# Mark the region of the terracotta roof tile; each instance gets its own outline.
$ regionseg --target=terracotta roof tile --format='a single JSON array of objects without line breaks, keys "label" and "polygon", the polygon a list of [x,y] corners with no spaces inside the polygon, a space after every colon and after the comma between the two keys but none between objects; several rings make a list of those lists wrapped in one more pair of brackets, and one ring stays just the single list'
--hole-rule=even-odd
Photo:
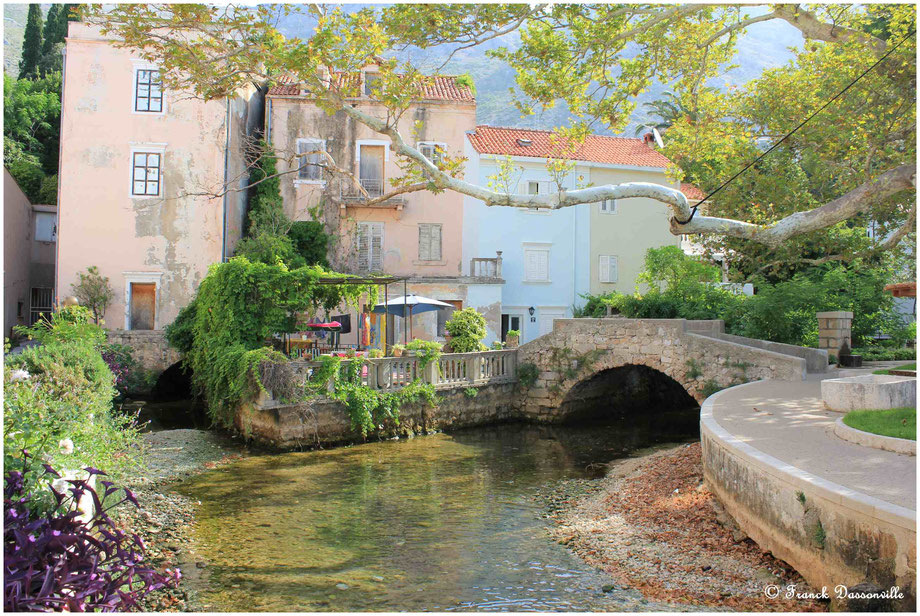
[{"label": "terracotta roof tile", "polygon": [[[475,103],[475,98],[470,86],[461,86],[456,83],[457,76],[449,76],[437,75],[429,77],[427,82],[423,86],[422,100],[436,100]],[[268,95],[273,96],[295,96],[300,95],[301,89],[288,74],[277,78],[276,83],[269,88]],[[343,73],[338,73],[333,76],[339,86],[344,85],[346,81],[354,81],[348,85],[354,86],[359,78],[358,73],[347,74]]]},{"label": "terracotta roof tile", "polygon": [[701,189],[690,183],[682,182],[680,186],[680,190],[684,193],[687,198],[691,200],[699,200],[705,197],[707,195]]},{"label": "terracotta roof tile", "polygon": [[671,161],[662,154],[646,145],[641,139],[637,139],[592,135],[588,136],[583,144],[571,155],[562,156],[550,141],[551,131],[483,126],[477,126],[474,132],[468,134],[471,143],[478,153],[534,157],[542,158],[547,157],[564,158],[601,163],[658,168],[665,168],[671,165]]}]

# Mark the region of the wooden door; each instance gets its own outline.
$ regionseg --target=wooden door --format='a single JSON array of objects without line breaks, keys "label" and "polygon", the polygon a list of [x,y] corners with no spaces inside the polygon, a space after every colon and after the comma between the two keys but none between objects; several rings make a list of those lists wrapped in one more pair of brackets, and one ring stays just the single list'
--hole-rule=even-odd
[{"label": "wooden door", "polygon": [[136,330],[151,330],[155,328],[156,284],[152,283],[131,283],[130,294],[130,321],[131,329]]}]

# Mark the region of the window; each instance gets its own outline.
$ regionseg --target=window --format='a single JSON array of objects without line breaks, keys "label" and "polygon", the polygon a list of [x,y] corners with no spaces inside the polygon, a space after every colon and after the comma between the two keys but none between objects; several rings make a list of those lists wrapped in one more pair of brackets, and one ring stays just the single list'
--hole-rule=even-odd
[{"label": "window", "polygon": [[37,212],[35,215],[35,223],[34,240],[44,242],[56,242],[56,215],[51,213]]},{"label": "window", "polygon": [[524,251],[524,282],[549,282],[549,262],[550,250],[549,246],[525,246]]},{"label": "window", "polygon": [[300,160],[300,166],[298,170],[297,179],[310,182],[322,182],[323,177],[322,173],[323,167],[326,161],[325,150],[325,141],[316,139],[297,139],[297,149]]},{"label": "window", "polygon": [[446,152],[446,144],[434,142],[419,142],[418,147],[419,151],[430,161],[437,166],[443,159],[444,155]]},{"label": "window", "polygon": [[599,280],[603,283],[616,283],[618,280],[618,261],[617,256],[607,255],[599,255]]},{"label": "window", "polygon": [[505,342],[507,338],[507,332],[513,330],[522,333],[522,328],[523,316],[518,314],[502,314],[501,321],[501,338],[502,342]]},{"label": "window", "polygon": [[380,77],[380,74],[376,72],[365,72],[364,94],[367,96],[373,96],[373,90],[376,84]]},{"label": "window", "polygon": [[419,223],[419,241],[418,248],[419,260],[426,261],[441,261],[442,245],[441,224],[437,224]]},{"label": "window", "polygon": [[159,70],[151,69],[136,69],[135,74],[135,86],[134,111],[141,112],[161,113],[163,110],[163,102],[162,79]]},{"label": "window", "polygon": [[384,222],[363,222],[358,224],[357,238],[358,270],[364,272],[378,272],[383,271],[383,240]]},{"label": "window", "polygon": [[613,199],[605,199],[599,203],[599,208],[601,213],[608,214],[617,214],[617,200]]},{"label": "window", "polygon": [[161,174],[162,152],[132,152],[132,187],[131,194],[137,196],[160,196]]},{"label": "window", "polygon": [[534,195],[541,194],[547,194],[554,192],[552,187],[553,183],[549,181],[539,181],[531,180],[526,182],[526,194]]}]

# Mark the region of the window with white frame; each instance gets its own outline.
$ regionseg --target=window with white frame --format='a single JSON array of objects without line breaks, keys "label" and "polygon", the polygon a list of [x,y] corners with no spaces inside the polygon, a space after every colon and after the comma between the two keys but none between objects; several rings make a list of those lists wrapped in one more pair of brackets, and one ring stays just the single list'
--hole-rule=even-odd
[{"label": "window with white frame", "polygon": [[543,194],[548,194],[554,192],[554,183],[550,181],[546,181],[528,180],[526,183],[526,194],[532,195]]},{"label": "window with white frame", "polygon": [[134,111],[146,113],[161,113],[163,110],[163,85],[160,71],[152,68],[136,68],[135,75]]},{"label": "window with white frame", "polygon": [[524,282],[549,282],[549,269],[550,245],[525,245],[524,250]]},{"label": "window with white frame", "polygon": [[56,242],[56,215],[48,212],[35,212],[35,221],[34,240],[42,242]]},{"label": "window with white frame", "polygon": [[617,199],[605,199],[599,203],[599,209],[601,213],[606,214],[617,214]]},{"label": "window with white frame", "polygon": [[617,256],[609,255],[599,255],[599,281],[603,283],[616,283],[618,280],[618,260]]},{"label": "window with white frame", "polygon": [[356,241],[357,245],[358,261],[357,266],[359,271],[366,272],[383,272],[383,242],[384,222],[360,222],[358,224]]},{"label": "window with white frame", "polygon": [[424,261],[440,261],[442,253],[442,224],[419,223],[419,242],[418,246],[419,260]]},{"label": "window with white frame", "polygon": [[132,182],[131,195],[136,196],[160,196],[162,179],[161,174],[163,152],[135,151],[132,154]]},{"label": "window with white frame", "polygon": [[377,83],[380,78],[380,73],[376,72],[365,72],[364,77],[364,94],[367,96],[372,96]]},{"label": "window with white frame", "polygon": [[436,165],[440,164],[446,152],[446,144],[437,142],[419,142],[418,147],[419,151],[431,162]]},{"label": "window with white frame", "polygon": [[297,149],[299,161],[299,166],[296,180],[312,182],[321,182],[323,179],[322,171],[326,161],[326,157],[324,153],[326,149],[324,140],[307,138],[297,140]]}]

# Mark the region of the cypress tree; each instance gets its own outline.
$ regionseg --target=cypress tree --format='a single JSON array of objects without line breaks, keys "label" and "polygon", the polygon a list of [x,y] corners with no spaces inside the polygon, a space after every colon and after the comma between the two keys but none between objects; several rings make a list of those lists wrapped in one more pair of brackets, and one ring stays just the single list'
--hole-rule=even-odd
[{"label": "cypress tree", "polygon": [[19,78],[33,78],[37,76],[38,70],[38,65],[41,57],[42,47],[42,12],[39,4],[30,4],[29,7],[22,51],[22,56],[19,67],[20,69]]},{"label": "cypress tree", "polygon": [[[42,46],[42,53],[46,55],[53,51],[54,45],[58,42],[63,42],[64,34],[60,29],[62,24],[61,15],[64,5],[53,4],[47,14],[44,27],[44,38]],[[62,23],[66,26],[66,20]]]}]

